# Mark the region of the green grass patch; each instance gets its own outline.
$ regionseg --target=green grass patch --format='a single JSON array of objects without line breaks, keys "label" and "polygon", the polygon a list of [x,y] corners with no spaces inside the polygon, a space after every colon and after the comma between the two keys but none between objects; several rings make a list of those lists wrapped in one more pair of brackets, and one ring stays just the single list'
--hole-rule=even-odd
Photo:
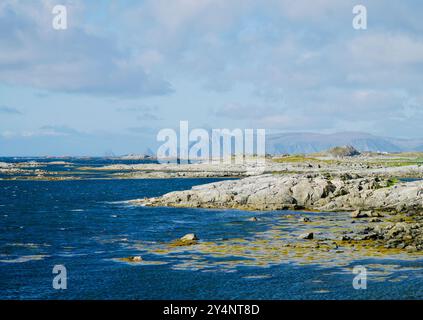
[{"label": "green grass patch", "polygon": [[335,164],[340,162],[338,160],[322,159],[318,159],[313,157],[302,155],[289,155],[291,156],[286,156],[278,158],[273,158],[272,160],[273,162],[282,163],[331,163]]},{"label": "green grass patch", "polygon": [[389,179],[388,182],[387,187],[391,187],[398,183],[400,180],[396,178],[391,178],[393,179]]},{"label": "green grass patch", "polygon": [[375,161],[365,162],[368,164],[373,166],[377,166],[377,165],[385,167],[399,167],[406,166],[419,165],[423,165],[423,158],[418,158],[416,159],[401,159],[385,160]]}]

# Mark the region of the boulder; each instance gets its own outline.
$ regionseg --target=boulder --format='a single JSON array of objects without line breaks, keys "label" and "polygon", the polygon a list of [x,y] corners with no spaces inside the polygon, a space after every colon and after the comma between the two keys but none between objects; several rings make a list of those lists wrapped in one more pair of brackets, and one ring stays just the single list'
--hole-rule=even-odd
[{"label": "boulder", "polygon": [[314,233],[310,232],[306,233],[304,233],[299,235],[298,237],[299,239],[303,239],[310,240],[314,238]]},{"label": "boulder", "polygon": [[197,236],[195,235],[197,234],[191,233],[189,234],[187,234],[180,238],[181,241],[195,241],[199,240]]},{"label": "boulder", "polygon": [[131,257],[122,258],[118,259],[125,262],[129,262],[134,263],[142,262],[143,260],[141,256],[129,256]]},{"label": "boulder", "polygon": [[368,211],[356,210],[352,212],[351,215],[352,218],[363,218],[380,217],[381,215],[379,213],[371,211],[372,210]]}]

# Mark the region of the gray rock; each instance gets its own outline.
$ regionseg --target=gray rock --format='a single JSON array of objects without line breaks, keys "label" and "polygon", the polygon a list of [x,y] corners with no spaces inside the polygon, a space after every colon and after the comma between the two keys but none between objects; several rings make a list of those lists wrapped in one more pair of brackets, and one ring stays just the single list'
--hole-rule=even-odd
[{"label": "gray rock", "polygon": [[192,234],[187,234],[180,238],[181,241],[194,241],[199,240],[197,236],[195,235],[197,234],[190,233]]},{"label": "gray rock", "polygon": [[314,238],[314,234],[311,232],[307,233],[304,233],[299,235],[298,238],[301,239],[305,239],[310,240]]},{"label": "gray rock", "polygon": [[418,251],[417,247],[412,245],[407,245],[409,246],[405,247],[405,250],[409,252],[414,252]]},{"label": "gray rock", "polygon": [[377,217],[381,215],[376,211],[387,211],[396,212],[396,208],[401,204],[401,212],[415,211],[423,213],[423,194],[418,193],[421,187],[421,181],[400,183],[390,188],[378,188],[381,178],[371,177],[363,178],[354,176],[348,177],[330,177],[319,174],[296,174],[292,175],[264,175],[235,180],[223,181],[194,187],[190,190],[172,192],[159,197],[132,201],[136,204],[154,206],[193,207],[212,208],[232,208],[254,210],[267,210],[302,209],[322,211],[351,211],[355,210],[352,216],[361,217]]},{"label": "gray rock", "polygon": [[144,261],[143,260],[141,256],[132,256],[124,258],[119,258],[120,261],[128,262],[132,263],[136,263]]},{"label": "gray rock", "polygon": [[360,210],[356,210],[351,213],[351,218],[359,218],[360,214]]},{"label": "gray rock", "polygon": [[369,211],[356,210],[352,212],[351,215],[352,218],[368,218],[372,217],[379,216],[379,214],[372,211],[371,210]]}]

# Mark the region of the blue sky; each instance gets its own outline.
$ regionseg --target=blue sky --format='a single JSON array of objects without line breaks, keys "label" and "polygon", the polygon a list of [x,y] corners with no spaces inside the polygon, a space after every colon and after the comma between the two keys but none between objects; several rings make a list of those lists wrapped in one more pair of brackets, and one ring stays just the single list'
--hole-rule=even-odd
[{"label": "blue sky", "polygon": [[[155,135],[162,128],[176,128],[181,120],[189,120],[191,128],[264,128],[269,132],[309,131],[318,132],[362,131],[379,135],[409,138],[422,137],[423,109],[423,23],[421,17],[423,6],[422,1],[395,1],[283,0],[189,0],[99,1],[60,0],[28,1],[2,0],[0,4],[0,155],[92,155],[138,153],[155,146]],[[52,9],[57,4],[64,4],[68,9],[68,30],[58,31],[51,27]],[[368,8],[368,29],[359,31],[352,28],[352,7],[361,3]]]}]

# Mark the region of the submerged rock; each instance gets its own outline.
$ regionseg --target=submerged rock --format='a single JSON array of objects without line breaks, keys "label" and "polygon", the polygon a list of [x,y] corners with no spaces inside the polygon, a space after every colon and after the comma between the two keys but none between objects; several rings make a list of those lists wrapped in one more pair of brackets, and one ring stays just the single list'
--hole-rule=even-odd
[{"label": "submerged rock", "polygon": [[174,247],[187,246],[194,245],[198,243],[199,238],[193,233],[189,233],[191,234],[187,234],[180,238],[171,242],[170,245],[170,247]]}]

